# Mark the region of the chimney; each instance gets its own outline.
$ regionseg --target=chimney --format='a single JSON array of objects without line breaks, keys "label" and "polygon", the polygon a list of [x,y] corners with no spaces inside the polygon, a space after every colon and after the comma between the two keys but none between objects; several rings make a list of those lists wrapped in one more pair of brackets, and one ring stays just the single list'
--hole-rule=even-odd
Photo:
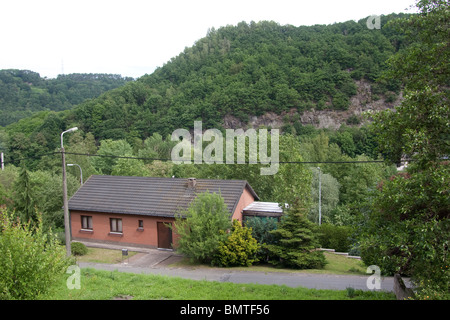
[{"label": "chimney", "polygon": [[188,189],[195,189],[196,185],[196,178],[188,178]]}]

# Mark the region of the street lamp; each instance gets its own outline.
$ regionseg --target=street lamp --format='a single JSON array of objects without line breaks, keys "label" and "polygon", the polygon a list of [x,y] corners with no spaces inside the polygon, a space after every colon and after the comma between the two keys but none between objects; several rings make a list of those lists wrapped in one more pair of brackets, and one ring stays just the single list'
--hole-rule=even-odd
[{"label": "street lamp", "polygon": [[321,171],[320,167],[317,167],[319,175],[319,225],[321,225]]},{"label": "street lamp", "polygon": [[83,184],[83,178],[82,171],[81,167],[77,164],[67,164],[68,167],[77,166],[79,167],[80,173],[80,180],[82,186]]},{"label": "street lamp", "polygon": [[71,255],[70,232],[70,225],[68,208],[67,189],[66,167],[65,160],[65,152],[63,144],[63,137],[64,133],[69,133],[78,130],[78,129],[79,128],[75,127],[61,133],[61,147],[62,159],[63,181],[63,191],[64,213],[65,234],[66,250],[66,254],[68,257]]}]

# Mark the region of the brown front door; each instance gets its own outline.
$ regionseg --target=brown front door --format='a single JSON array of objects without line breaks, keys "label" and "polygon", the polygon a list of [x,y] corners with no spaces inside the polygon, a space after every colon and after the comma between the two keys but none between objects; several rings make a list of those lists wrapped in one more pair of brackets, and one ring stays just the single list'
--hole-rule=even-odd
[{"label": "brown front door", "polygon": [[158,248],[161,248],[172,249],[172,230],[166,225],[170,224],[171,226],[171,223],[159,222],[157,222],[158,242]]}]

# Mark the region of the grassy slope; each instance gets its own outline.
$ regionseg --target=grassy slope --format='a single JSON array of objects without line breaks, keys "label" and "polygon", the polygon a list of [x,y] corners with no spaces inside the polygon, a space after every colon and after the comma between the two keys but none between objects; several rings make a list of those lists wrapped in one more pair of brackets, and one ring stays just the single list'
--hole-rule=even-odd
[{"label": "grassy slope", "polygon": [[301,287],[293,288],[282,285],[239,284],[204,280],[200,281],[165,276],[124,273],[116,271],[101,271],[88,268],[82,269],[81,280],[81,289],[68,290],[66,286],[67,276],[62,277],[59,283],[54,287],[50,293],[39,298],[46,300],[109,300],[123,296],[131,296],[136,300],[248,300],[345,300],[349,299],[360,300],[390,300],[396,298],[391,293],[356,290],[347,291],[306,289]]},{"label": "grassy slope", "polygon": [[[272,285],[221,283],[213,281],[200,281],[164,276],[124,273],[116,271],[101,271],[87,268],[82,270],[81,279],[81,289],[68,290],[66,285],[67,275],[62,276],[58,284],[53,287],[50,293],[39,298],[47,300],[109,300],[123,296],[131,296],[136,300],[220,300],[345,300],[349,299],[362,300],[389,300],[395,298],[393,294],[381,292],[370,292],[358,290],[321,290]],[[239,269],[260,271],[336,273],[345,274],[363,274],[365,270],[360,261],[330,254],[326,254],[329,263],[324,270],[297,271],[282,269],[276,269],[264,266],[256,266]],[[120,261],[120,250],[90,249],[89,254],[81,259],[85,261],[91,261],[93,255],[97,256],[96,262],[113,263]],[[209,268],[202,265],[188,265],[197,268]]]}]

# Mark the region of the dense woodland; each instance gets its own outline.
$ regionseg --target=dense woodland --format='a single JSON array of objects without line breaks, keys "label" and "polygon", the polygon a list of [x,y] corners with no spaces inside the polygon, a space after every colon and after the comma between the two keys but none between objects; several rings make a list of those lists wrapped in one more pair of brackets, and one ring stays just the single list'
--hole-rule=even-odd
[{"label": "dense woodland", "polygon": [[123,77],[119,75],[103,74],[76,74],[60,75],[55,79],[42,78],[38,73],[27,70],[4,69],[6,70],[0,70],[0,126],[5,126],[26,117],[30,116],[36,112],[45,110],[58,111],[70,109],[74,106],[88,99],[97,97],[105,92],[123,85],[134,79],[127,77]]},{"label": "dense woodland", "polygon": [[[0,204],[28,219],[43,211],[44,225],[63,228],[61,185],[60,133],[76,125],[79,130],[64,137],[68,163],[76,163],[82,167],[84,180],[93,174],[240,179],[247,180],[262,200],[301,204],[311,222],[318,223],[318,192],[319,170],[322,190],[322,223],[351,229],[346,249],[365,255],[366,261],[382,266],[386,273],[416,274],[419,279],[435,278],[428,288],[434,292],[448,291],[448,270],[441,271],[443,266],[448,266],[448,177],[448,145],[449,131],[448,114],[448,28],[449,14],[447,2],[422,0],[417,3],[422,13],[418,15],[392,14],[381,18],[381,30],[368,30],[365,19],[329,25],[302,26],[280,25],[273,21],[251,22],[209,30],[206,36],[150,74],[133,81],[111,75],[111,83],[128,82],[107,92],[96,91],[97,98],[81,101],[83,94],[70,101],[69,94],[55,95],[49,80],[40,79],[41,86],[25,80],[11,86],[20,87],[21,98],[8,98],[7,82],[0,78],[0,101],[16,101],[10,108],[36,103],[43,93],[50,100],[30,109],[32,116],[16,121],[23,113],[4,121],[7,105],[0,103],[4,128],[0,126],[0,148],[5,154],[6,169],[0,173]],[[280,162],[280,169],[276,175],[260,176],[260,168],[265,164],[175,164],[170,160],[171,150],[177,142],[171,141],[170,134],[177,128],[193,129],[195,120],[202,120],[204,130],[210,128],[225,129],[224,117],[233,116],[247,130],[250,116],[262,116],[269,111],[284,118],[280,139]],[[401,92],[405,98],[399,111],[368,115],[367,122],[350,118],[337,130],[318,128],[300,121],[301,114],[308,110],[344,111],[351,107],[351,98],[357,94],[357,83],[361,79],[370,84],[371,99],[392,103]],[[69,196],[79,188],[79,169],[72,166],[68,171]],[[415,160],[406,173],[397,173],[396,164],[405,155]],[[434,268],[425,271],[431,260]],[[74,75],[60,78],[68,82]],[[62,103],[51,104],[61,97]]]}]

